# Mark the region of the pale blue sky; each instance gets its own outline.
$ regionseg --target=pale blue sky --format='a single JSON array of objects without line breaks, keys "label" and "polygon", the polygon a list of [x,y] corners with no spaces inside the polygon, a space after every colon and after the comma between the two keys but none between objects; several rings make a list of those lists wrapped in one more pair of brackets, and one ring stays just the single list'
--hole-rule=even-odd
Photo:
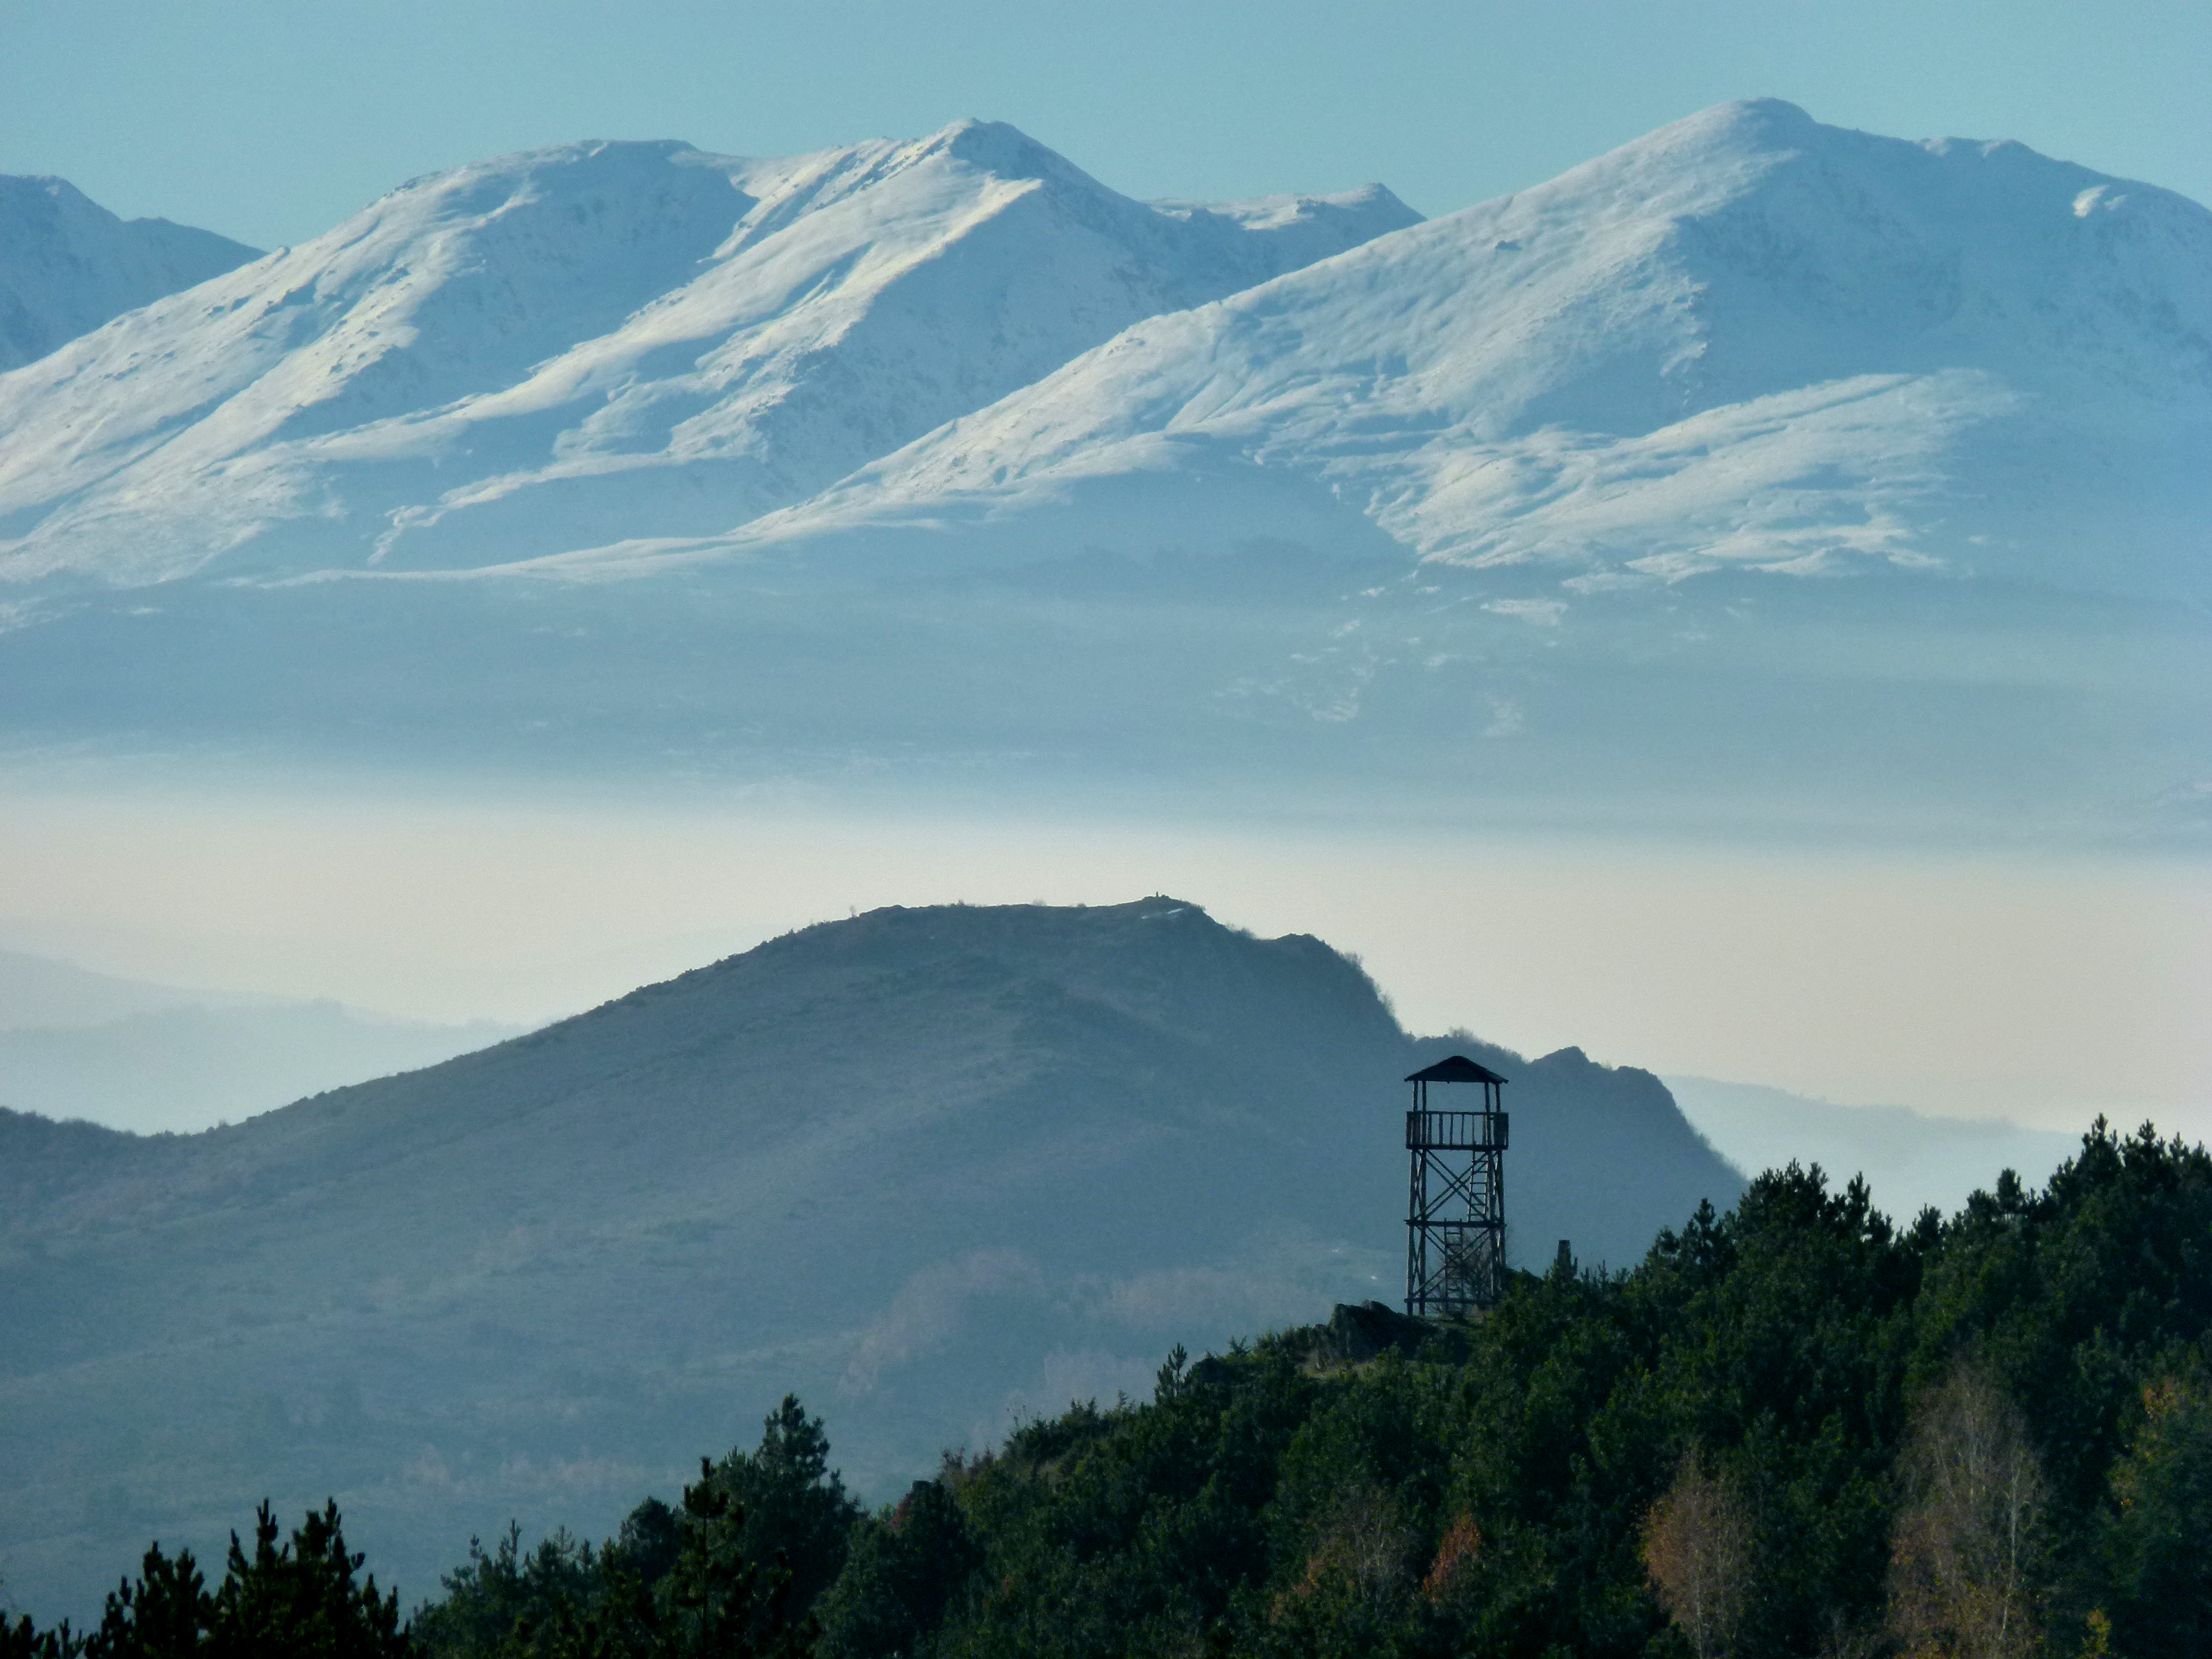
[{"label": "pale blue sky", "polygon": [[2212,199],[2212,6],[2197,0],[2085,5],[2058,0],[1861,0],[1852,5],[1616,0],[1323,4],[1307,0],[1127,0],[1104,5],[819,0],[770,6],[723,0],[0,0],[0,173],[58,173],[125,215],[161,214],[265,246],[306,239],[412,174],[499,152],[586,137],[672,137],[739,154],[782,154],[876,135],[918,136],[966,114],[1011,120],[1117,188],[1140,196],[1216,197],[1385,181],[1424,212],[1440,213],[1535,182],[1662,123],[1729,97],[1771,94],[1800,102],[1822,120],[1906,137],[2015,137],[2046,152]]}]

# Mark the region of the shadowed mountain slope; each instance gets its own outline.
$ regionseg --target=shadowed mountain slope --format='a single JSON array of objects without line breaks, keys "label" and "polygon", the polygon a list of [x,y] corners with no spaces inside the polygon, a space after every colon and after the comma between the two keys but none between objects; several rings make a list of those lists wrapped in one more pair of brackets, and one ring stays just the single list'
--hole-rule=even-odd
[{"label": "shadowed mountain slope", "polygon": [[[895,909],[805,930],[501,1046],[196,1136],[143,1139],[11,1115],[0,1118],[0,1328],[9,1332],[0,1384],[0,1553],[13,1593],[45,1612],[81,1611],[148,1535],[204,1548],[264,1492],[289,1505],[336,1492],[360,1538],[412,1593],[511,1515],[605,1528],[642,1487],[670,1485],[694,1455],[735,1440],[787,1388],[829,1414],[847,1471],[878,1494],[950,1443],[995,1439],[1008,1413],[1144,1385],[1164,1348],[1324,1315],[1333,1300],[1400,1294],[1404,1193],[1401,1076],[1454,1045],[1407,1038],[1360,971],[1315,939],[1254,939],[1171,898],[1113,907]],[[1584,1260],[1626,1260],[1705,1196],[1727,1202],[1740,1185],[1648,1074],[1459,1043],[1513,1080],[1508,1218],[1540,1265],[1565,1235]]]}]

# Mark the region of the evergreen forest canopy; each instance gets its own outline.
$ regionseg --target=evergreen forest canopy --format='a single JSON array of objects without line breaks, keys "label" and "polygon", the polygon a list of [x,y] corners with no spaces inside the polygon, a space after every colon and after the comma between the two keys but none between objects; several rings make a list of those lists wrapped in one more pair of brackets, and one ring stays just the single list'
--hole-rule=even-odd
[{"label": "evergreen forest canopy", "polygon": [[1495,1313],[1359,1365],[1333,1363],[1317,1330],[1278,1333],[1194,1364],[1170,1354],[1150,1402],[1080,1403],[981,1454],[956,1454],[890,1508],[867,1512],[832,1471],[823,1425],[787,1398],[756,1447],[708,1463],[676,1506],[648,1497],[602,1545],[556,1534],[526,1550],[518,1530],[471,1555],[408,1620],[346,1548],[334,1504],[283,1541],[266,1507],[212,1589],[191,1557],[152,1548],[89,1633],[6,1625],[0,1656],[311,1655],[471,1659],[640,1659],[711,1655],[863,1659],[1158,1655],[1813,1656],[2208,1656],[2212,1638],[2212,1156],[2150,1129],[2122,1138],[2100,1123],[2040,1192],[2007,1174],[1947,1221],[1930,1210],[1902,1231],[1875,1210],[1862,1182],[1835,1191],[1817,1168],[1767,1172],[1724,1214],[1705,1206],[1626,1273],[1520,1275]]}]

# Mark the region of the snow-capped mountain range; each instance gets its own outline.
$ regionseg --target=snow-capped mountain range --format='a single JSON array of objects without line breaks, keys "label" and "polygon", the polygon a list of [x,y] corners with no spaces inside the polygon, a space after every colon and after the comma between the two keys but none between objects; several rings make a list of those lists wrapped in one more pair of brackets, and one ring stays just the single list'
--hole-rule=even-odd
[{"label": "snow-capped mountain range", "polygon": [[[684,537],[729,547],[917,523],[968,530],[1016,514],[1023,543],[1234,539],[1260,526],[1326,540],[1349,510],[1419,556],[1485,566],[1539,565],[1571,581],[1675,578],[1729,562],[1810,572],[1858,558],[2189,590],[2203,571],[2200,522],[2212,420],[2212,215],[2188,200],[2000,144],[1912,143],[1820,126],[1791,106],[1763,100],[1706,111],[1528,191],[1424,224],[1385,190],[1213,205],[1133,203],[1006,126],[963,122],[930,137],[763,161],[709,155],[676,143],[591,143],[505,158],[413,181],[331,232],[144,306],[0,380],[0,559],[16,581],[65,572],[137,584],[202,570],[471,568]],[[48,198],[79,221],[100,211],[71,193]]]},{"label": "snow-capped mountain range", "polygon": [[[2045,159],[2014,144],[1911,143],[1824,127],[1785,103],[1729,105],[1667,128],[1536,189],[1399,233],[1211,306],[1141,324],[988,410],[942,428],[747,536],[815,536],[826,526],[1027,515],[1141,474],[1208,483],[1216,535],[1255,515],[1258,479],[1279,504],[1284,476],[1316,498],[1310,530],[1346,505],[1424,559],[1483,567],[1534,566],[1571,590],[1600,582],[1673,580],[1731,564],[1809,574],[1863,560],[2166,592],[2212,592],[2204,513],[2212,504],[2212,214],[2185,198]],[[1197,491],[1176,501],[1186,537]]]},{"label": "snow-capped mountain range", "polygon": [[112,319],[258,258],[258,251],[211,233],[158,219],[121,220],[59,178],[0,176],[0,374],[31,362]]},{"label": "snow-capped mountain range", "polygon": [[635,536],[717,532],[804,498],[944,422],[1020,388],[1143,318],[1204,304],[1418,218],[1379,186],[1340,197],[1149,206],[1120,197],[1009,127],[965,121],[917,143],[880,142],[774,161],[713,156],[675,143],[586,143],[505,158],[413,181],[319,239],[145,307],[0,383],[0,513],[23,528],[0,556],[17,580],[70,571],[128,584],[185,575],[235,553],[289,568],[477,566]]},{"label": "snow-capped mountain range", "polygon": [[1133,202],[1008,127],[981,123],[774,161],[712,156],[677,143],[590,143],[504,158],[410,182],[336,229],[129,312],[0,378],[0,690],[14,748],[157,734],[316,749],[381,732],[398,751],[524,743],[758,773],[903,764],[1089,766],[1111,749],[1212,775],[1222,755],[1303,775],[1481,774],[1487,799],[1622,800],[1642,787],[1761,803],[1802,786],[1829,817],[1887,793],[1958,795],[1937,813],[2203,811],[2212,800],[2212,213],[2190,200],[2002,143],[1901,141],[1830,127],[1762,100],[1709,109],[1520,194],[1425,222],[1383,189],[1216,204]]}]

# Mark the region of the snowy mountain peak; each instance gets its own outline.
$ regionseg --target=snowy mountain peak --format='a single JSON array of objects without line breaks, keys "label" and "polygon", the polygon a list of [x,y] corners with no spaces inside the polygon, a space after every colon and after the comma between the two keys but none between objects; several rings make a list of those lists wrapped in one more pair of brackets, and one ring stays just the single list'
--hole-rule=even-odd
[{"label": "snowy mountain peak", "polygon": [[[154,581],[217,562],[231,573],[485,568],[613,546],[620,567],[665,546],[750,548],[921,525],[1083,544],[1383,537],[1427,558],[1583,583],[1665,580],[1728,566],[1822,572],[1867,562],[2081,579],[2080,549],[2111,565],[2112,510],[2063,490],[2087,456],[2150,539],[2126,580],[2155,587],[2193,579],[2176,464],[2212,416],[2212,216],[2193,202],[1999,143],[1896,140],[1823,125],[1790,103],[1757,99],[1699,112],[1531,189],[1425,224],[1385,189],[1215,204],[1131,201],[1008,125],[966,119],[932,135],[766,160],[712,155],[673,141],[582,143],[504,157],[416,179],[325,236],[124,318],[0,381],[0,573]],[[1213,480],[1195,516],[1169,481]]]},{"label": "snowy mountain peak", "polygon": [[943,154],[979,170],[1007,179],[1055,179],[1103,191],[1104,187],[1070,161],[1009,124],[969,118],[955,122],[915,146],[918,155]]},{"label": "snowy mountain peak", "polygon": [[256,251],[205,231],[158,219],[121,220],[60,178],[0,176],[0,374],[34,360],[122,313],[258,258]]},{"label": "snowy mountain peak", "polygon": [[1382,185],[1376,183],[1329,194],[1289,193],[1215,202],[1161,198],[1146,204],[1156,211],[1174,218],[1187,219],[1200,214],[1227,218],[1251,229],[1276,229],[1328,209],[1350,214],[1371,214],[1394,229],[1419,222],[1421,217]]},{"label": "snowy mountain peak", "polygon": [[2088,376],[2161,397],[2212,387],[2211,214],[2188,198],[2044,156],[2015,141],[1899,140],[1822,125],[1792,104],[1765,100],[1724,105],[1660,130],[1542,187],[1585,212],[1602,203],[1626,210],[1670,240],[1669,258],[1694,280],[1699,312],[1726,325],[1747,302],[1784,307],[1823,325],[1851,325],[1850,354],[1923,369],[1934,357],[2005,356],[2004,373]]},{"label": "snowy mountain peak", "polygon": [[1773,97],[1758,97],[1723,101],[1662,126],[1614,151],[1615,155],[1639,152],[1676,154],[1727,147],[1771,155],[1819,140],[1819,135],[1840,130],[1825,127],[1800,106]]}]

